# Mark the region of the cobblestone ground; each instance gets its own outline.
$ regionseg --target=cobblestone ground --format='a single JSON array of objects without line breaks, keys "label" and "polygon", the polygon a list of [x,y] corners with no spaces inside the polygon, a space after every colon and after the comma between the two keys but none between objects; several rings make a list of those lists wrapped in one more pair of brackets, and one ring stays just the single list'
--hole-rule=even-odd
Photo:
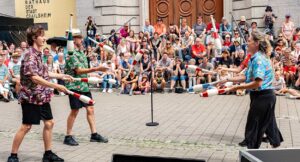
[{"label": "cobblestone ground", "polygon": [[[239,161],[238,156],[239,150],[244,148],[239,147],[238,144],[243,138],[243,134],[249,105],[249,96],[240,97],[232,96],[216,96],[209,98],[201,98],[197,95],[187,94],[154,94],[154,119],[161,124],[156,127],[146,127],[145,123],[150,121],[150,95],[140,96],[132,96],[112,94],[105,94],[93,93],[96,103],[95,113],[98,132],[108,137],[110,140],[108,144],[90,143],[89,138],[90,134],[88,125],[85,116],[85,110],[81,110],[74,127],[74,134],[80,145],[76,147],[70,147],[62,144],[66,127],[66,119],[69,112],[68,97],[55,97],[51,103],[55,121],[53,145],[53,150],[59,155],[69,162],[90,162],[94,161],[101,162],[110,162],[113,153],[171,157],[203,159],[212,162],[230,162]],[[276,114],[278,124],[285,140],[281,147],[282,148],[300,147],[300,131],[299,127],[300,105],[300,101],[288,99],[283,96],[277,97]],[[0,102],[0,162],[5,161],[10,152],[13,136],[21,122],[21,109],[17,102],[6,103]],[[43,143],[41,139],[42,124],[41,126],[34,126],[30,133],[26,136],[20,148],[19,157],[21,161],[40,161],[43,153]],[[263,144],[261,148],[270,148],[269,144]]]}]

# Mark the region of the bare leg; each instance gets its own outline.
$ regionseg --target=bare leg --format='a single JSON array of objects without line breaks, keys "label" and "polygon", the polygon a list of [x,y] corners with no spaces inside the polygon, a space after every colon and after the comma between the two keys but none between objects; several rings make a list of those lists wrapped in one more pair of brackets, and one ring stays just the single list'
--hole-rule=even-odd
[{"label": "bare leg", "polygon": [[91,132],[91,133],[95,133],[97,132],[96,130],[95,117],[94,112],[94,108],[93,106],[89,106],[86,108],[87,112],[87,119]]},{"label": "bare leg", "polygon": [[182,80],[181,83],[184,90],[186,89],[186,81],[184,80]]},{"label": "bare leg", "polygon": [[46,120],[48,121],[44,121],[44,125],[43,134],[44,145],[45,151],[51,150],[52,142],[52,132],[54,124],[53,120]]},{"label": "bare leg", "polygon": [[79,111],[78,109],[72,109],[68,117],[67,122],[67,130],[66,134],[69,135],[71,135],[72,130],[73,126],[74,123]]},{"label": "bare leg", "polygon": [[12,148],[11,153],[15,153],[15,154],[17,153],[20,146],[25,136],[30,130],[31,129],[31,125],[24,124],[23,123],[17,132],[14,138]]}]

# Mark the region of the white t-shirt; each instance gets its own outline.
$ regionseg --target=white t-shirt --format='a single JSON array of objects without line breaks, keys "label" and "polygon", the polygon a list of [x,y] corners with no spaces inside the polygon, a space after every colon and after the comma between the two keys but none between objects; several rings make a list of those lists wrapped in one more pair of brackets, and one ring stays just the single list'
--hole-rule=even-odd
[{"label": "white t-shirt", "polygon": [[14,63],[12,60],[10,63],[9,61],[8,68],[10,70],[12,70],[15,76],[20,76],[21,61],[18,61],[18,63]]},{"label": "white t-shirt", "polygon": [[285,81],[283,77],[280,77],[279,80],[277,80],[274,78],[273,82],[273,86],[275,90],[279,90],[283,88],[285,84]]}]

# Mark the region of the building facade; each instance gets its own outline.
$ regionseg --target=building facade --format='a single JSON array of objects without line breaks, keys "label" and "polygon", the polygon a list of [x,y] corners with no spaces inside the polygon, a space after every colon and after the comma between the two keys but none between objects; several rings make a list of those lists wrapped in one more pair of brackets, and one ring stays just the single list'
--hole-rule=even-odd
[{"label": "building facade", "polygon": [[[68,27],[68,21],[69,13],[75,13],[75,23],[74,27],[76,27],[76,22],[81,30],[85,31],[85,25],[88,16],[92,16],[97,25],[98,33],[103,34],[109,33],[111,29],[118,29],[127,21],[131,19],[130,24],[131,28],[136,32],[142,29],[145,19],[150,19],[151,23],[155,23],[157,17],[160,16],[166,24],[173,23],[179,25],[180,17],[186,17],[189,25],[194,23],[198,14],[204,16],[205,21],[209,21],[209,15],[213,14],[219,22],[223,16],[231,21],[232,17],[230,13],[239,21],[241,15],[245,16],[248,22],[256,21],[259,27],[263,28],[263,22],[262,20],[266,6],[268,5],[272,6],[274,12],[278,18],[275,25],[275,29],[280,29],[281,24],[284,20],[284,16],[288,13],[292,15],[292,21],[295,21],[296,26],[300,26],[300,15],[298,11],[300,10],[300,0],[1,0],[0,3],[1,9],[0,13],[13,16],[22,17],[26,17],[28,16],[27,12],[35,12],[35,8],[39,12],[51,13],[51,18],[43,17],[35,18],[35,23],[48,23],[48,36],[60,36]],[[26,3],[27,2],[49,2],[49,6],[41,5],[27,6],[33,8],[26,8]]]}]

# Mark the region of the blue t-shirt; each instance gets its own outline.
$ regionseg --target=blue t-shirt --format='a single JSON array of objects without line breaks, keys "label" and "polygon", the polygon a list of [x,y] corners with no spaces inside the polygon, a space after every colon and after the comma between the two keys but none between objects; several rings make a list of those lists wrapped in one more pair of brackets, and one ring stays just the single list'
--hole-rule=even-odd
[{"label": "blue t-shirt", "polygon": [[[123,60],[121,60],[120,63],[124,69],[129,69],[129,67],[128,67],[126,62]],[[128,62],[130,65],[134,62],[133,61],[132,59],[129,59]]]},{"label": "blue t-shirt", "polygon": [[256,91],[257,91],[269,89],[274,89],[274,87],[272,85],[273,80],[274,76],[273,70],[272,68],[270,59],[265,55],[259,52],[258,52],[253,55],[248,63],[248,67],[246,71],[245,72],[246,79],[246,83],[248,83],[253,81],[258,78],[262,79],[263,82],[261,86],[256,89],[252,89]]},{"label": "blue t-shirt", "polygon": [[0,66],[0,80],[3,80],[8,74],[8,68],[3,64],[1,65]]}]

